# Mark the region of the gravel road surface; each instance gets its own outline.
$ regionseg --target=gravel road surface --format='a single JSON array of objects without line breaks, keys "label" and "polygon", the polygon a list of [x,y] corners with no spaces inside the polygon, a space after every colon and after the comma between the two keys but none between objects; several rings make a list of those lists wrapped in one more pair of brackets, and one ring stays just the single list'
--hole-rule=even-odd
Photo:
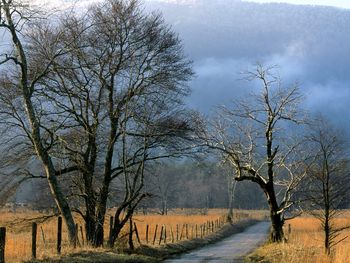
[{"label": "gravel road surface", "polygon": [[197,250],[195,250],[187,254],[183,254],[177,258],[170,259],[163,261],[166,263],[203,263],[208,262],[215,263],[213,262],[224,263],[238,263],[243,262],[243,257],[252,251],[265,241],[268,235],[268,231],[270,226],[270,222],[260,222],[247,228],[244,232],[232,235],[232,236],[214,244],[206,246]]}]

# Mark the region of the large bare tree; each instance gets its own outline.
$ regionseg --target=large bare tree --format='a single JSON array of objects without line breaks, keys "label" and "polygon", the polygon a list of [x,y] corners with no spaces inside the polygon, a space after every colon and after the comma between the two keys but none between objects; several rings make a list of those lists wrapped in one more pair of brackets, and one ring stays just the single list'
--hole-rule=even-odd
[{"label": "large bare tree", "polygon": [[37,24],[27,39],[31,57],[36,65],[49,65],[36,90],[36,98],[44,103],[46,107],[41,108],[47,134],[52,141],[52,153],[62,167],[61,172],[74,174],[75,196],[83,201],[84,209],[74,208],[85,219],[87,238],[94,246],[103,245],[103,228],[112,182],[122,199],[115,210],[113,231],[109,244],[113,245],[121,229],[132,215],[135,208],[148,194],[143,192],[145,164],[156,159],[181,156],[191,149],[191,134],[196,122],[191,113],[182,106],[182,98],[188,94],[187,82],[192,76],[191,64],[184,55],[181,42],[177,36],[164,22],[160,14],[143,14],[138,1],[127,1],[111,0],[93,6],[82,16],[68,16],[55,26],[43,23]]},{"label": "large bare tree", "polygon": [[[8,105],[20,105],[23,109],[24,115],[20,115],[16,108],[6,113],[6,117],[12,119],[11,123],[16,123],[27,136],[36,155],[40,159],[44,169],[48,183],[57,205],[67,225],[70,243],[75,246],[76,240],[76,231],[74,221],[70,207],[58,181],[57,176],[60,172],[55,165],[50,150],[52,143],[50,134],[48,134],[41,120],[41,103],[37,101],[35,94],[39,82],[46,73],[48,68],[53,61],[49,61],[47,64],[38,66],[32,59],[25,44],[25,32],[28,25],[31,21],[38,13],[31,10],[21,2],[9,0],[1,0],[0,11],[0,28],[9,39],[9,48],[2,52],[0,63],[2,67],[2,72],[1,76],[2,80],[2,89],[11,94],[16,96],[6,96]],[[65,51],[61,49],[58,53],[53,54],[53,58],[60,56]]]},{"label": "large bare tree", "polygon": [[271,228],[270,241],[279,242],[284,240],[283,227],[284,222],[287,218],[286,214],[295,202],[293,198],[293,191],[297,186],[306,173],[302,160],[304,154],[299,140],[293,134],[292,130],[297,131],[296,126],[303,121],[303,117],[298,107],[302,98],[297,85],[285,88],[276,74],[274,67],[265,67],[258,64],[254,71],[246,73],[247,79],[251,81],[256,80],[262,85],[259,91],[249,96],[249,100],[237,100],[232,108],[224,107],[220,108],[205,137],[208,146],[222,154],[222,158],[232,167],[232,173],[236,181],[250,181],[257,184],[264,191],[270,212]]}]

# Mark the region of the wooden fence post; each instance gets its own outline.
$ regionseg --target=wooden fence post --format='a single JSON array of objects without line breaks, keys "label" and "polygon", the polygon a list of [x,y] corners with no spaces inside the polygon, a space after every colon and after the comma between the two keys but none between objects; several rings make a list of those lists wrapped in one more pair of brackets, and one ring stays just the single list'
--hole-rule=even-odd
[{"label": "wooden fence post", "polygon": [[160,234],[159,245],[160,245],[163,237],[163,233],[164,225],[163,227],[162,225]]},{"label": "wooden fence post", "polygon": [[135,221],[134,223],[134,227],[136,236],[139,244],[141,245],[141,243],[138,231]]},{"label": "wooden fence post", "polygon": [[57,232],[57,253],[60,254],[61,252],[62,236],[62,217],[60,216],[58,217]]},{"label": "wooden fence post", "polygon": [[175,239],[174,240],[174,235],[173,231],[172,226],[170,226],[171,236],[172,243],[174,243]]},{"label": "wooden fence post", "polygon": [[168,242],[167,241],[167,229],[165,224],[164,229],[164,243]]},{"label": "wooden fence post", "polygon": [[186,239],[189,239],[188,224],[187,223],[186,226]]},{"label": "wooden fence post", "polygon": [[184,233],[183,233],[185,229],[185,225],[184,223],[181,229],[180,238],[181,241],[184,235]]},{"label": "wooden fence post", "polygon": [[149,226],[147,223],[146,228],[146,242],[148,245],[149,240],[148,236],[149,232]]},{"label": "wooden fence post", "polygon": [[155,243],[157,234],[158,224],[156,224],[154,235],[153,242],[153,246]]},{"label": "wooden fence post", "polygon": [[37,235],[37,223],[33,222],[32,225],[32,258],[35,259],[36,259],[36,251]]},{"label": "wooden fence post", "polygon": [[179,226],[177,223],[176,228],[176,241],[180,240],[179,239]]},{"label": "wooden fence post", "polygon": [[4,227],[0,227],[0,263],[5,263],[5,251],[6,235],[6,228]]}]

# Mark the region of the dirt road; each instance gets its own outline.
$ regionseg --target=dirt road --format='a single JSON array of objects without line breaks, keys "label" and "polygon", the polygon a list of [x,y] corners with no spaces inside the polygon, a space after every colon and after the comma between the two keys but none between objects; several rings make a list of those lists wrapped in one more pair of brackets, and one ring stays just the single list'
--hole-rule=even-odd
[{"label": "dirt road", "polygon": [[166,263],[201,263],[210,262],[212,263],[217,262],[222,263],[235,262],[233,263],[243,262],[243,257],[254,249],[266,240],[270,223],[268,222],[260,222],[248,228],[242,233],[236,234],[223,240],[219,242],[202,248],[180,256],[180,257],[163,261]]}]

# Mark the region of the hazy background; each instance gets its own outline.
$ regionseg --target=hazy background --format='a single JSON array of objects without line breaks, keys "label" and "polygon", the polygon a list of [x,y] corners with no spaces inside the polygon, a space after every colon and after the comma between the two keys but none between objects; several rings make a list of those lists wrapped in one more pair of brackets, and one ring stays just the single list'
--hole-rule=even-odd
[{"label": "hazy background", "polygon": [[[347,105],[350,100],[350,54],[349,50],[350,42],[350,10],[332,7],[283,4],[277,3],[262,3],[244,2],[237,0],[219,0],[161,1],[154,0],[145,2],[147,9],[161,11],[168,22],[183,40],[186,53],[194,62],[194,68],[197,76],[190,84],[194,91],[188,101],[191,106],[205,113],[209,113],[213,105],[224,104],[246,93],[249,83],[241,81],[242,77],[239,72],[249,69],[258,61],[269,65],[275,64],[280,66],[281,76],[287,85],[297,81],[306,97],[305,106],[314,112],[319,112],[331,118],[333,122],[346,128],[350,119]],[[345,1],[335,3],[346,5]],[[302,1],[306,3],[319,1]]]}]

